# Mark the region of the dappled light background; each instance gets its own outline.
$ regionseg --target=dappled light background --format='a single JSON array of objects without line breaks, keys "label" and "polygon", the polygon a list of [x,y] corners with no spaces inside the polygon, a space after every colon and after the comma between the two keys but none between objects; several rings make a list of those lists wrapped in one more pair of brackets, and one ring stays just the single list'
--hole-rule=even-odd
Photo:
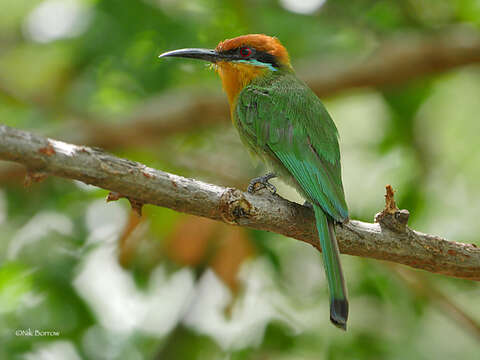
[{"label": "dappled light background", "polygon": [[[341,332],[329,323],[327,290],[320,256],[311,246],[274,234],[235,227],[147,205],[140,219],[125,200],[105,203],[107,191],[78,182],[52,177],[24,187],[25,170],[19,165],[0,161],[0,359],[478,359],[480,352],[480,288],[476,282],[449,278],[373,260],[342,256],[350,297],[349,332]],[[264,33],[279,37],[290,53],[297,74],[307,82],[379,60],[399,47],[408,49],[425,40],[434,50],[439,38],[451,33],[459,43],[480,42],[480,0],[424,1],[269,0],[263,1],[173,0],[0,0],[0,123],[69,142],[101,147],[115,154],[169,172],[217,184],[245,189],[249,179],[265,171],[250,159],[232,126],[219,79],[205,64],[188,60],[158,60],[160,52],[185,47],[214,47],[220,40],[248,33]],[[322,99],[339,127],[345,191],[352,218],[372,222],[375,214],[383,209],[385,184],[394,186],[398,207],[410,210],[410,226],[417,230],[480,246],[480,149],[480,66],[471,64],[399,80],[394,71],[383,75],[394,80],[372,86],[368,79],[322,94]],[[282,196],[303,203],[291,188],[273,179]],[[18,329],[58,332],[56,336],[16,336]]]}]

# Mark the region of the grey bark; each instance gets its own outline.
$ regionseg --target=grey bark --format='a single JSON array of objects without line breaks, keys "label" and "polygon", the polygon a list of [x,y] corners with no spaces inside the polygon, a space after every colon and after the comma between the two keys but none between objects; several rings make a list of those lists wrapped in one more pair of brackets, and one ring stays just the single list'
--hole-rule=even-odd
[{"label": "grey bark", "polygon": [[[139,163],[116,157],[100,150],[49,139],[24,131],[0,125],[0,159],[18,162],[26,166],[31,179],[42,178],[44,173],[76,180],[118,193],[128,198],[135,204],[151,204],[236,225],[278,233],[311,244],[320,251],[312,209],[268,193],[251,194],[235,189],[214,185],[153,169]],[[390,261],[436,273],[480,281],[480,249],[473,245],[450,241],[437,236],[414,231],[406,226],[405,210],[377,217],[380,223],[368,223],[352,220],[346,224],[336,226],[340,251],[345,254]]]}]

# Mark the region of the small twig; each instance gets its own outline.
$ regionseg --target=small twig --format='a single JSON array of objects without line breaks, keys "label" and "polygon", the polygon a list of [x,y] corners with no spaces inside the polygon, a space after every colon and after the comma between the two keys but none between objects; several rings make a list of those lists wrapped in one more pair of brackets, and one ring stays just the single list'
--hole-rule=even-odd
[{"label": "small twig", "polygon": [[394,197],[394,191],[391,185],[387,185],[386,188],[385,203],[385,207],[383,211],[375,215],[375,221],[381,225],[391,230],[401,233],[406,232],[408,220],[410,215],[408,210],[399,210],[395,202]]},{"label": "small twig", "polygon": [[390,263],[388,267],[393,270],[396,275],[409,287],[416,293],[424,297],[425,297],[438,307],[443,313],[461,326],[478,340],[480,340],[480,324],[459,306],[449,297],[445,293],[429,282],[425,280],[423,274],[411,270],[396,264]]},{"label": "small twig", "polygon": [[121,266],[127,268],[131,265],[135,255],[138,245],[141,241],[145,235],[146,231],[148,227],[144,217],[138,215],[138,213],[133,208],[129,215],[127,224],[120,235],[118,242],[118,260]]}]

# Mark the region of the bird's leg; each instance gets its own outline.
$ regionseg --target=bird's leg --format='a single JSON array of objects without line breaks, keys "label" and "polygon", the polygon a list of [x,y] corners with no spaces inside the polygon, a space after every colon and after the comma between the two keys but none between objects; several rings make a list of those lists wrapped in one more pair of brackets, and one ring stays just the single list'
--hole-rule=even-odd
[{"label": "bird's leg", "polygon": [[276,174],[272,173],[271,173],[266,174],[266,175],[254,178],[251,180],[247,189],[248,193],[253,193],[260,189],[256,187],[257,184],[261,184],[263,186],[260,188],[267,188],[273,194],[275,194],[277,190],[275,186],[269,183],[269,180],[276,177]]}]

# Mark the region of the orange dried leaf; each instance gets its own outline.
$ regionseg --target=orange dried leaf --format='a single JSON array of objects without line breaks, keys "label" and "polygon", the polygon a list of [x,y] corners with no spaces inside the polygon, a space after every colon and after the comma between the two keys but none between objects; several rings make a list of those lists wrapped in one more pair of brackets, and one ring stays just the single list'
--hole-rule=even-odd
[{"label": "orange dried leaf", "polygon": [[221,242],[217,251],[210,264],[212,268],[227,286],[231,289],[233,293],[237,293],[239,287],[238,278],[238,273],[244,261],[250,257],[251,257],[254,251],[246,232],[242,227],[233,227],[222,224],[219,236]]},{"label": "orange dried leaf", "polygon": [[209,242],[213,237],[215,232],[220,224],[212,220],[207,219],[190,215],[186,215],[175,226],[173,231],[167,240],[167,252],[169,257],[174,261],[182,265],[195,266],[204,262],[209,252]]}]

